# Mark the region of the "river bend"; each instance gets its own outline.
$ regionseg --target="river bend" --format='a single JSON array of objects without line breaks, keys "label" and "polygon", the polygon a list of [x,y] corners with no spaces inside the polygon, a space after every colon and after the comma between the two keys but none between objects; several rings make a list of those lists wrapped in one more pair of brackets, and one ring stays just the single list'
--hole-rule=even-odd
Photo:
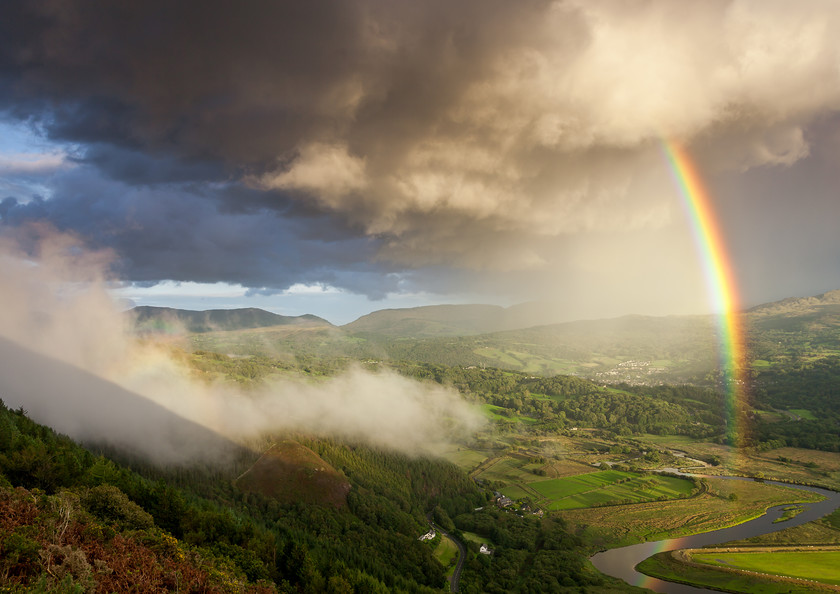
[{"label": "river bend", "polygon": [[[687,594],[703,592],[716,592],[708,589],[665,581],[650,577],[635,570],[636,565],[648,557],[659,552],[687,548],[696,548],[749,538],[777,531],[809,522],[828,515],[840,506],[840,493],[819,488],[771,481],[764,481],[770,484],[807,490],[824,495],[826,499],[817,503],[802,504],[805,510],[788,520],[774,524],[773,521],[782,516],[784,508],[791,504],[773,506],[761,517],[730,527],[673,539],[644,543],[603,551],[591,557],[592,564],[601,572],[621,579],[631,584],[667,594]],[[712,477],[739,480],[753,480],[740,477]]]}]

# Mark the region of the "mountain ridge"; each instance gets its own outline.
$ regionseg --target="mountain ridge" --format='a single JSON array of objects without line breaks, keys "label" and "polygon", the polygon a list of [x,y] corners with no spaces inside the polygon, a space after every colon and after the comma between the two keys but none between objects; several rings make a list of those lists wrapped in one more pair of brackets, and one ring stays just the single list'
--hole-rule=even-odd
[{"label": "mountain ridge", "polygon": [[168,333],[182,329],[194,333],[200,333],[223,330],[236,330],[291,325],[321,325],[332,326],[331,322],[310,313],[298,316],[285,316],[257,308],[214,309],[210,310],[187,310],[167,307],[147,306],[136,306],[127,313],[133,317],[134,328],[140,332],[161,332]]}]

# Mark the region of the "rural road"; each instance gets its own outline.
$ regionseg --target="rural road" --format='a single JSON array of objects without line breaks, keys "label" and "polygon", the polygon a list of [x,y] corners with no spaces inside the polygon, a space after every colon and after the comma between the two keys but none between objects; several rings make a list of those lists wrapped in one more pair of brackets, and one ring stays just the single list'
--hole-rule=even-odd
[{"label": "rural road", "polygon": [[459,554],[455,569],[450,579],[450,588],[451,592],[459,592],[459,582],[466,555],[466,549],[462,542],[450,534],[445,531],[438,525],[430,521],[430,523],[435,530],[439,532],[445,537],[449,538],[457,546]]}]

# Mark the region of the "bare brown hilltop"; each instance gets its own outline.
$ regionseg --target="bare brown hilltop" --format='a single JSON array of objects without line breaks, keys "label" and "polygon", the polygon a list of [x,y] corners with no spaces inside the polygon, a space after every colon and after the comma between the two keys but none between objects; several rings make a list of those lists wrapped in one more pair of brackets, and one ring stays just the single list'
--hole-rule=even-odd
[{"label": "bare brown hilltop", "polygon": [[304,502],[310,504],[329,505],[338,508],[344,507],[351,486],[347,478],[310,449],[293,440],[283,440],[270,448],[254,463],[252,467],[237,479],[236,486],[243,491],[262,494],[284,503]]}]

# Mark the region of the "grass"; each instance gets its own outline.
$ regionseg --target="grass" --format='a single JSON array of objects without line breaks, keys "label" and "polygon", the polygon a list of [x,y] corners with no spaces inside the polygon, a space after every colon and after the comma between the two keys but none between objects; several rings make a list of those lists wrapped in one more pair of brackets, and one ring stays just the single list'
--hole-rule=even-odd
[{"label": "grass", "polygon": [[456,450],[451,450],[444,453],[443,457],[463,470],[468,472],[476,467],[488,457],[486,452],[461,447]]},{"label": "grass", "polygon": [[786,521],[791,519],[803,511],[805,509],[801,506],[791,506],[784,508],[783,513],[779,518],[775,519],[773,523],[778,523]]},{"label": "grass", "polygon": [[806,420],[817,420],[817,418],[810,410],[804,409],[788,409],[788,412],[792,413]]},{"label": "grass", "polygon": [[679,552],[663,552],[646,559],[637,566],[637,570],[645,574],[665,580],[730,592],[739,592],[753,594],[804,594],[825,590],[816,585],[812,585],[783,581],[762,580],[753,574],[741,574],[736,572],[713,569],[707,569],[685,564],[674,558]]},{"label": "grass", "polygon": [[[698,533],[734,525],[762,515],[767,508],[774,505],[801,503],[818,500],[819,496],[809,492],[750,481],[737,481],[710,478],[705,480],[709,491],[696,497],[631,505],[567,510],[560,513],[572,530],[580,530],[584,537],[596,546],[608,546],[613,547]],[[728,498],[733,492],[738,499],[734,502]]]},{"label": "grass", "polygon": [[[511,368],[520,371],[547,375],[566,374],[577,374],[584,366],[579,362],[559,357],[543,356],[539,354],[505,347],[478,346],[471,351],[475,354],[488,359],[495,366]],[[596,367],[600,364],[594,363],[590,365]]]},{"label": "grass", "polygon": [[[840,457],[837,453],[786,447],[768,451],[746,458],[735,458],[732,462],[733,468],[736,472],[744,474],[754,474],[760,471],[766,479],[778,479],[797,482],[822,485],[836,490],[840,489]],[[778,459],[782,457],[793,461],[788,463]]]},{"label": "grass", "polygon": [[473,542],[479,545],[486,544],[490,549],[495,548],[495,544],[487,538],[472,532],[468,532],[462,531],[461,533],[466,541]]},{"label": "grass", "polygon": [[510,485],[501,489],[500,492],[504,495],[508,497],[513,500],[517,500],[525,498],[532,498],[532,494],[527,491],[518,485]]},{"label": "grass", "polygon": [[510,409],[487,403],[478,405],[485,417],[491,420],[499,420],[511,422],[520,422],[532,424],[538,422],[537,420],[526,416],[508,416],[504,414],[500,414],[500,411],[506,411]]},{"label": "grass", "polygon": [[458,549],[455,543],[450,538],[443,536],[434,551],[435,558],[446,568],[454,564],[458,554]]},{"label": "grass", "polygon": [[671,435],[665,436],[648,434],[644,434],[639,437],[639,441],[646,442],[662,446],[669,446],[677,448],[680,446],[690,444],[695,444],[699,442],[698,438],[694,438],[687,436],[683,436]]},{"label": "grass", "polygon": [[840,545],[840,509],[823,518],[797,526],[790,527],[783,530],[728,543],[731,546],[785,546],[794,545],[801,546],[824,545]]},{"label": "grass", "polygon": [[634,473],[609,470],[570,477],[532,483],[528,485],[549,501],[546,506],[548,510],[564,510],[588,507],[613,503],[635,503],[655,500],[661,498],[670,499],[689,495],[693,489],[693,483],[687,480],[672,477],[640,475]]},{"label": "grass", "polygon": [[516,456],[505,456],[497,461],[476,476],[489,481],[501,481],[509,485],[520,483],[528,483],[533,481],[538,477],[532,471],[541,468],[542,464],[529,462],[527,458]]},{"label": "grass", "polygon": [[701,553],[691,552],[690,557],[693,561],[710,565],[795,578],[813,580],[834,585],[840,585],[840,549],[830,551],[783,551],[761,552],[743,551],[728,553],[723,552]]}]

